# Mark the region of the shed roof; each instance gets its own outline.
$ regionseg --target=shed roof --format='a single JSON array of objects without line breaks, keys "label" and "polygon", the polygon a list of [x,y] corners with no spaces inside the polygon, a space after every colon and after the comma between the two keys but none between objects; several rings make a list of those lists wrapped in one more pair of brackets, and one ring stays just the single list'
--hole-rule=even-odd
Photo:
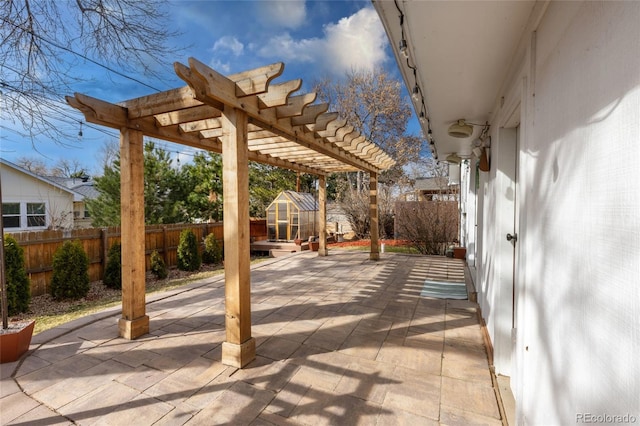
[{"label": "shed roof", "polygon": [[282,192],[277,198],[280,198],[281,194],[285,196],[292,202],[302,211],[314,211],[318,210],[318,202],[312,194],[308,193],[287,190]]}]

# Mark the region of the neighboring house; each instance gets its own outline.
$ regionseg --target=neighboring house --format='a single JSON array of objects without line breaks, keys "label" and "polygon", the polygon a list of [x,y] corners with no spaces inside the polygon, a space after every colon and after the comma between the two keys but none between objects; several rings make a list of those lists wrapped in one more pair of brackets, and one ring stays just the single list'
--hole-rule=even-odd
[{"label": "neighboring house", "polygon": [[504,398],[509,385],[516,403],[511,424],[551,425],[635,423],[640,421],[640,288],[640,169],[637,164],[640,150],[640,2],[543,1],[479,2],[426,2],[421,1],[373,1],[387,33],[408,90],[417,95],[413,105],[436,158],[461,158],[461,188],[462,238],[491,348],[490,354]]},{"label": "neighboring house", "polygon": [[327,232],[335,234],[340,238],[344,237],[349,238],[353,237],[355,234],[352,229],[348,218],[343,209],[337,201],[329,201],[327,204],[326,218],[327,228]]},{"label": "neighboring house", "polygon": [[66,187],[41,176],[35,174],[4,159],[0,159],[0,168],[2,187],[2,209],[3,223],[5,232],[32,231],[53,228],[73,228],[73,202],[75,193]]},{"label": "neighboring house", "polygon": [[94,184],[88,177],[76,178],[52,177],[47,178],[74,191],[73,214],[74,228],[88,228],[92,226],[92,220],[87,209],[86,204],[87,200],[98,198],[99,193]]},{"label": "neighboring house", "polygon": [[0,159],[0,169],[2,185],[2,213],[5,232],[33,231],[48,229],[65,229],[91,227],[91,220],[86,212],[85,199],[97,197],[97,192],[89,180],[39,176],[29,171],[4,159]]},{"label": "neighboring house", "polygon": [[414,192],[405,195],[405,201],[457,201],[457,195],[459,191],[459,184],[449,185],[449,177],[432,177],[428,178],[416,178],[413,188]]}]

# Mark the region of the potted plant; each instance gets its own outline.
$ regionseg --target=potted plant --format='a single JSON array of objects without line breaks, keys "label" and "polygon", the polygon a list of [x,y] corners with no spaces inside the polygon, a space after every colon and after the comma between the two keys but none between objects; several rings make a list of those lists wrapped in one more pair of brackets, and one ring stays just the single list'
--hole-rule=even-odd
[{"label": "potted plant", "polygon": [[309,247],[311,251],[318,251],[319,249],[319,241],[317,237],[309,237]]},{"label": "potted plant", "polygon": [[[0,363],[14,362],[20,358],[29,348],[34,328],[35,321],[8,322],[9,313],[19,313],[27,310],[30,299],[30,283],[24,267],[24,251],[11,236],[6,236],[0,243],[0,267],[2,326],[0,330]],[[2,226],[0,222],[0,236],[4,235]]]}]

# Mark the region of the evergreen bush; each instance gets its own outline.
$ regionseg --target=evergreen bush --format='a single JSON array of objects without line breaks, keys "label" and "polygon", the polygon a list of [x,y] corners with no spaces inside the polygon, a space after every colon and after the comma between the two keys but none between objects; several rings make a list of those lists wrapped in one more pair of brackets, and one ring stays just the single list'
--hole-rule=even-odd
[{"label": "evergreen bush", "polygon": [[159,279],[165,279],[168,275],[168,269],[163,259],[155,249],[151,254],[150,259],[151,272]]},{"label": "evergreen bush", "polygon": [[117,243],[112,245],[108,253],[107,261],[103,281],[108,288],[117,289],[122,289],[122,278],[121,255],[121,244]]},{"label": "evergreen bush", "polygon": [[4,242],[5,272],[8,305],[7,307],[8,315],[14,315],[28,310],[31,296],[30,291],[30,281],[25,269],[24,249],[18,245],[17,241],[11,236],[5,236]]},{"label": "evergreen bush", "polygon": [[51,285],[51,293],[54,299],[78,299],[86,296],[90,288],[89,275],[88,276],[89,261],[88,257],[79,241],[70,242],[66,241],[63,245],[58,248],[54,254],[53,259],[53,273]]},{"label": "evergreen bush", "polygon": [[209,264],[216,264],[221,262],[223,257],[223,251],[222,246],[213,233],[210,233],[205,237],[204,242],[204,249],[202,257],[203,262]]},{"label": "evergreen bush", "polygon": [[201,258],[198,249],[197,239],[194,233],[191,229],[186,229],[181,232],[177,253],[177,263],[178,269],[185,271],[195,271],[199,269],[201,264]]}]

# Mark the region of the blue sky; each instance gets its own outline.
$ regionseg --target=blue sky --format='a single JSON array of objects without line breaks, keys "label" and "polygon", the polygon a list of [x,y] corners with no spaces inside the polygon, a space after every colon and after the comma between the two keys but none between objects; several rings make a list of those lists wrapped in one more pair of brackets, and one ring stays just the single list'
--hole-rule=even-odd
[{"label": "blue sky", "polygon": [[[291,0],[263,1],[207,1],[175,0],[168,4],[173,19],[171,29],[183,33],[174,42],[176,46],[189,46],[174,59],[186,64],[189,57],[194,57],[224,74],[237,72],[276,62],[285,62],[285,72],[277,81],[285,81],[297,78],[303,78],[303,91],[308,91],[311,84],[321,77],[341,78],[351,69],[371,69],[382,66],[396,78],[400,79],[384,30],[370,1],[295,1]],[[4,113],[0,131],[0,155],[12,162],[23,156],[41,159],[51,165],[61,158],[76,160],[88,167],[91,174],[100,173],[100,150],[106,141],[117,140],[117,132],[110,129],[94,130],[92,125],[83,125],[83,138],[68,142],[66,147],[41,139],[34,146],[9,128],[15,127],[4,118]],[[152,93],[152,89],[130,79],[115,75],[107,75],[105,69],[86,63],[74,71],[88,80],[73,87],[75,91],[112,102],[116,102]],[[163,81],[149,79],[141,75],[128,74],[132,77],[160,90],[165,90],[186,85],[170,68],[163,72]],[[161,146],[188,162],[192,149],[161,142]],[[409,127],[414,134],[418,132],[417,121],[413,119]],[[71,111],[79,120],[83,117]]]}]

